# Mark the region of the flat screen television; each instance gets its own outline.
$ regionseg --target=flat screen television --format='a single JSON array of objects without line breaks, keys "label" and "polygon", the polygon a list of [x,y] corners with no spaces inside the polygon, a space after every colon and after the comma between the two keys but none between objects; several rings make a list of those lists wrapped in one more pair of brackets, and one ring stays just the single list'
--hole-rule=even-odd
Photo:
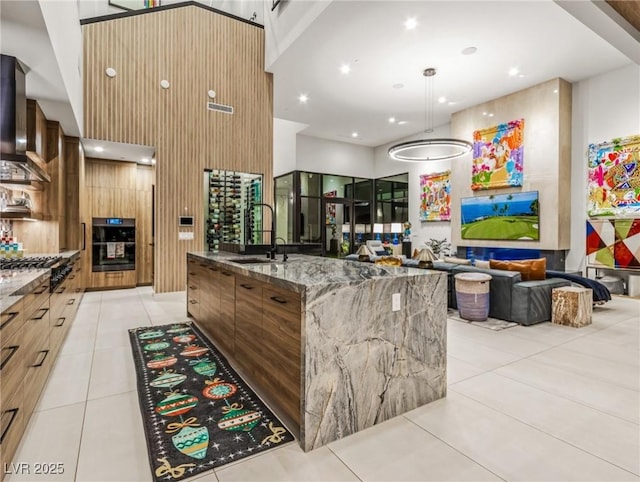
[{"label": "flat screen television", "polygon": [[539,240],[539,208],[538,191],[525,192],[461,198],[461,239],[498,240],[519,240],[524,241]]}]

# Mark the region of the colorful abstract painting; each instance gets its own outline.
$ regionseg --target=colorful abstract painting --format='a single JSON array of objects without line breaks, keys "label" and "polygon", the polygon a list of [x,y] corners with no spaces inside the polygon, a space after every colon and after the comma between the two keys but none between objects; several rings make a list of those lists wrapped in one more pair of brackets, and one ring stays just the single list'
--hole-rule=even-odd
[{"label": "colorful abstract painting", "polygon": [[471,186],[473,190],[481,190],[519,186],[523,185],[523,147],[524,118],[481,130],[474,131],[472,175],[472,182]]},{"label": "colorful abstract painting", "polygon": [[633,217],[640,215],[640,135],[623,138],[618,138],[598,144],[590,144],[588,148],[588,216]]},{"label": "colorful abstract painting", "polygon": [[445,171],[445,172],[420,175],[421,199],[419,217],[420,221],[448,221],[451,219],[450,206],[451,193],[450,178],[451,171]]},{"label": "colorful abstract painting", "polygon": [[613,268],[621,268],[640,269],[640,219],[599,219],[587,220],[586,251],[589,265]]},{"label": "colorful abstract painting", "polygon": [[[336,225],[336,203],[327,203],[326,208],[326,216],[325,225]],[[338,192],[334,190],[324,193],[324,197],[336,198]]]},{"label": "colorful abstract painting", "polygon": [[515,240],[539,240],[539,203],[537,191],[509,194],[461,198],[461,239]]}]

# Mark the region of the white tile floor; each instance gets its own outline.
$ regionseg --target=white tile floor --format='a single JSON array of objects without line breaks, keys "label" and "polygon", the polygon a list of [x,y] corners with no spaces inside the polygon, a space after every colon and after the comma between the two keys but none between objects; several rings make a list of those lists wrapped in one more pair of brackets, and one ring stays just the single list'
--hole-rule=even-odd
[{"label": "white tile floor", "polygon": [[[580,480],[603,481],[640,480],[640,300],[616,297],[608,305],[594,309],[593,325],[577,329],[545,323],[528,327],[520,326],[497,332],[450,320],[448,327],[448,397],[307,454],[293,443],[192,478],[199,481],[415,480],[434,481],[518,480],[553,481]],[[154,295],[150,287],[127,290],[87,293],[15,458],[15,463],[56,462],[64,464],[65,473],[59,477],[9,476],[6,480],[150,481],[150,471],[138,402],[127,328],[185,320],[185,293]]]}]

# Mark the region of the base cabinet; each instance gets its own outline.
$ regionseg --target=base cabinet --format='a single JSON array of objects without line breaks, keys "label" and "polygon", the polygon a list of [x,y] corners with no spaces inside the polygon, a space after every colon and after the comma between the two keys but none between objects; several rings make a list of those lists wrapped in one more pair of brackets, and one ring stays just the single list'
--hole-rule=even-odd
[{"label": "base cabinet", "polygon": [[97,289],[132,288],[136,286],[136,270],[128,270],[125,271],[91,272],[91,288]]},{"label": "base cabinet", "polygon": [[215,345],[237,365],[252,384],[271,397],[269,401],[299,426],[301,418],[301,392],[303,384],[301,378],[301,321],[302,311],[301,298],[299,294],[245,276],[213,263],[203,263],[208,272],[202,272],[197,260],[188,257],[187,272],[187,296],[189,313]]}]

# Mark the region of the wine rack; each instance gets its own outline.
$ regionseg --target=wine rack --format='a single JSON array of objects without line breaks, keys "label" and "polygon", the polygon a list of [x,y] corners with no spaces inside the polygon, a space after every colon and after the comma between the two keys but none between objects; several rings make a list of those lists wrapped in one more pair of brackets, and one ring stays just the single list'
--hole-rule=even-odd
[{"label": "wine rack", "polygon": [[261,215],[261,210],[255,207],[255,203],[260,203],[262,199],[262,175],[231,171],[217,170],[211,170],[206,172],[207,195],[208,203],[206,238],[205,242],[209,251],[218,251],[221,243],[256,244],[261,237],[262,224]]}]

